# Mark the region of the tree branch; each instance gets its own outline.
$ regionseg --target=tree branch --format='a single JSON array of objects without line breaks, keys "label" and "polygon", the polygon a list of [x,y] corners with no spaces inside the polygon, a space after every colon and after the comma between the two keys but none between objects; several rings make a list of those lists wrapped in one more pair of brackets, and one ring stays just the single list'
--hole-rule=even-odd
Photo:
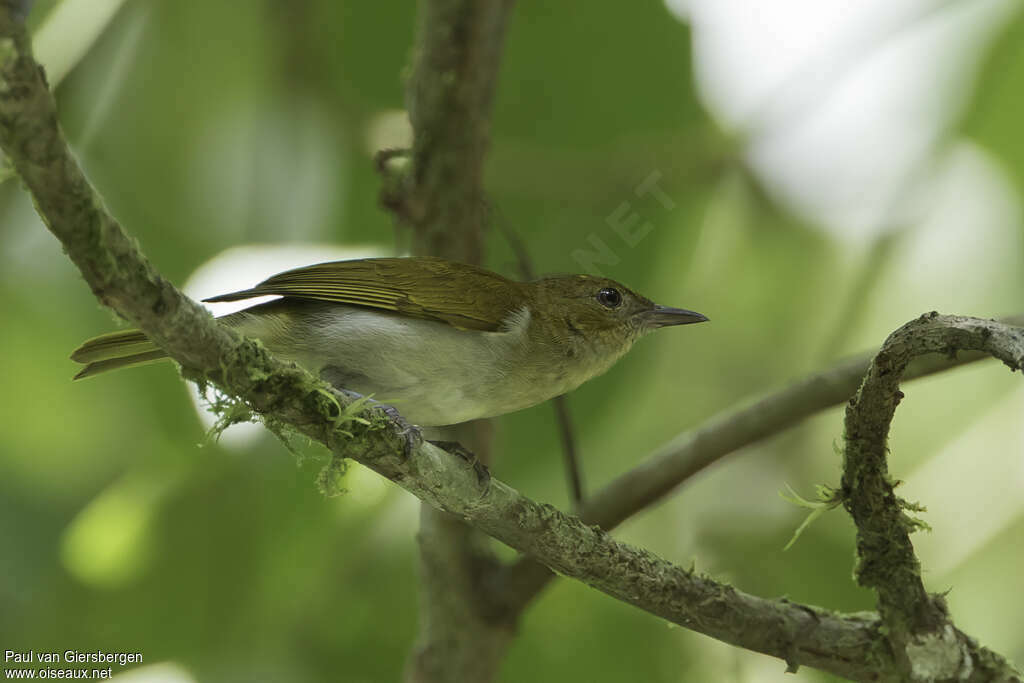
[{"label": "tree branch", "polygon": [[901,670],[912,680],[1005,680],[1017,675],[1005,660],[982,647],[955,628],[949,617],[943,597],[926,593],[909,534],[923,524],[906,513],[922,509],[897,497],[887,467],[887,438],[896,407],[904,396],[898,386],[910,360],[925,353],[954,353],[961,350],[979,351],[1000,359],[1014,372],[1024,367],[1024,329],[980,319],[940,315],[933,312],[908,323],[891,334],[873,359],[859,391],[846,410],[844,464],[840,497],[857,525],[857,563],[855,574],[859,583],[877,591],[879,611]]},{"label": "tree branch", "polygon": [[[492,608],[493,597],[489,590],[493,575],[501,566],[481,532],[458,517],[424,503],[421,507],[419,541],[420,612],[418,637],[407,671],[407,679],[414,683],[443,683],[447,681],[477,681],[484,683],[494,678],[514,633],[514,622]],[[478,420],[444,429],[444,436],[465,446],[482,459],[489,454],[493,436],[491,420]]]},{"label": "tree branch", "polygon": [[514,1],[424,0],[420,2],[412,71],[407,88],[407,105],[414,134],[411,171],[400,183],[382,193],[382,203],[415,227],[413,253],[438,255],[469,263],[481,263],[483,251],[483,230],[486,205],[481,181],[486,151],[489,145],[491,109],[506,26]]},{"label": "tree branch", "polygon": [[[410,171],[403,178],[387,178],[381,202],[413,229],[413,254],[439,256],[476,265],[482,263],[485,208],[483,169],[489,141],[491,109],[507,20],[514,3],[510,0],[477,3],[473,0],[422,0],[418,5],[418,18],[411,76],[407,85],[407,103],[414,134]],[[417,683],[461,680],[486,682],[494,677],[513,633],[509,622],[493,619],[490,594],[484,589],[499,564],[477,531],[435,508],[423,506],[420,528],[420,632],[406,678]],[[491,427],[487,420],[447,429],[444,438],[466,443],[484,463],[490,461]],[[379,165],[387,173],[388,165]]]},{"label": "tree branch", "polygon": [[[855,393],[870,365],[873,351],[843,361],[829,369],[810,375],[744,406],[725,410],[695,429],[680,434],[632,469],[621,475],[590,498],[578,513],[583,521],[610,530],[636,513],[656,503],[705,468],[742,448],[774,435],[825,409],[847,402]],[[504,569],[495,579],[494,590],[511,612],[521,611],[553,577],[548,569],[525,556]],[[918,357],[911,362],[904,375],[905,380],[916,379],[989,357],[986,353],[967,351],[955,356],[947,353]],[[1024,314],[1001,319],[1006,325],[1024,325]]]}]

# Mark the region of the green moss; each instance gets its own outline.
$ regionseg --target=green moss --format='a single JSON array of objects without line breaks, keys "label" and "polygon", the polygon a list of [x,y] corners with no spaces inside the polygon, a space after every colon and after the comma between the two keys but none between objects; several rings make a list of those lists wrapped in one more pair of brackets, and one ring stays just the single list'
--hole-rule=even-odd
[{"label": "green moss", "polygon": [[909,513],[922,513],[927,511],[926,507],[920,503],[908,501],[901,498],[897,498],[897,503],[903,511],[901,515],[903,524],[908,534],[920,531],[930,532],[932,529],[928,523],[924,521],[921,517]]},{"label": "green moss", "polygon": [[838,506],[843,502],[839,489],[822,484],[816,486],[816,500],[812,501],[802,498],[787,484],[790,494],[779,492],[780,497],[797,506],[806,508],[811,511],[794,532],[790,540],[782,550],[786,551],[792,547],[805,530],[816,520],[826,512]]},{"label": "green moss", "polygon": [[[344,404],[326,385],[296,368],[271,373],[264,364],[266,352],[258,342],[238,346],[220,367],[221,381],[215,386],[211,377],[183,369],[182,375],[198,385],[200,394],[208,410],[217,415],[217,420],[206,436],[208,441],[215,441],[231,425],[246,422],[261,422],[301,464],[309,454],[308,449],[299,448],[299,439],[312,444],[311,435],[333,444],[343,441],[364,440],[367,432],[391,429],[390,419],[380,411],[367,409],[376,402],[370,397],[362,397]],[[250,403],[227,393],[218,387],[222,381],[225,386],[238,386],[237,377],[244,372],[243,383],[263,394],[273,396],[302,396],[297,405],[263,406],[258,410]],[[332,497],[346,492],[340,483],[347,469],[347,459],[336,453],[331,455],[315,479],[317,487],[325,496]],[[290,422],[286,414],[297,411],[305,415],[317,415],[321,419],[313,422],[310,429],[301,429]],[[283,417],[277,417],[272,411],[283,408]]]},{"label": "green moss", "polygon": [[207,410],[218,417],[215,422],[205,435],[205,442],[210,443],[216,442],[227,428],[235,424],[257,422],[258,418],[247,402],[239,398],[228,395],[204,382],[198,385],[199,397]]},{"label": "green moss", "polygon": [[341,483],[348,469],[348,463],[347,459],[333,453],[330,459],[317,475],[316,482],[319,491],[326,497],[335,497],[343,494],[347,492]]}]

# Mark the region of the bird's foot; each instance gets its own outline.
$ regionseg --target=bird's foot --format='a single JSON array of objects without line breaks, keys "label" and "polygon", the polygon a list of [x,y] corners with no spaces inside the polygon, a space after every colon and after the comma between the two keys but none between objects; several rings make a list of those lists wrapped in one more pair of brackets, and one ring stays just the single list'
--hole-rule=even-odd
[{"label": "bird's foot", "polygon": [[422,441],[422,436],[418,428],[407,421],[394,406],[384,403],[363,395],[357,392],[346,389],[337,390],[353,400],[366,400],[368,404],[380,409],[386,415],[399,427],[398,434],[404,440],[403,453],[404,459],[408,460]]},{"label": "bird's foot", "polygon": [[476,455],[456,441],[428,440],[431,444],[469,463],[473,468],[478,480],[479,485],[484,488],[488,487],[490,483],[491,477],[488,467],[478,459]]}]

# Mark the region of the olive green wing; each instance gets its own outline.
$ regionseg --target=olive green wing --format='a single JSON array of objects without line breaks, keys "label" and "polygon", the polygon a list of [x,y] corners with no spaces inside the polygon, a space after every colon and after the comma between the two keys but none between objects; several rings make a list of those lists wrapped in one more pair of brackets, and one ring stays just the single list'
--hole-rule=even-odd
[{"label": "olive green wing", "polygon": [[443,322],[460,329],[487,331],[499,331],[508,316],[526,304],[522,285],[486,270],[433,257],[379,258],[328,262],[287,271],[271,277],[250,289],[209,298],[208,302],[233,301],[268,295],[337,303],[390,311],[412,317]]}]

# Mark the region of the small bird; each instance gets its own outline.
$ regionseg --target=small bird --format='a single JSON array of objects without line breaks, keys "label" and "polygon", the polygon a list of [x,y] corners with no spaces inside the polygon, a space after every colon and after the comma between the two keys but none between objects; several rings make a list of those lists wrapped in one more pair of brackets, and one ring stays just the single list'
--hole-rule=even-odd
[{"label": "small bird", "polygon": [[[409,422],[425,427],[449,425],[521,410],[572,390],[609,369],[643,335],[661,327],[707,321],[704,315],[688,310],[657,305],[613,280],[587,275],[554,276],[520,283],[481,268],[433,257],[358,259],[323,263],[282,272],[246,290],[209,298],[207,302],[235,301],[275,294],[281,298],[217,318],[219,322],[249,337],[258,339],[279,359],[293,361],[340,389],[356,392],[395,406]],[[70,357],[85,366],[74,379],[168,357],[138,329],[109,333],[86,341]]]}]

